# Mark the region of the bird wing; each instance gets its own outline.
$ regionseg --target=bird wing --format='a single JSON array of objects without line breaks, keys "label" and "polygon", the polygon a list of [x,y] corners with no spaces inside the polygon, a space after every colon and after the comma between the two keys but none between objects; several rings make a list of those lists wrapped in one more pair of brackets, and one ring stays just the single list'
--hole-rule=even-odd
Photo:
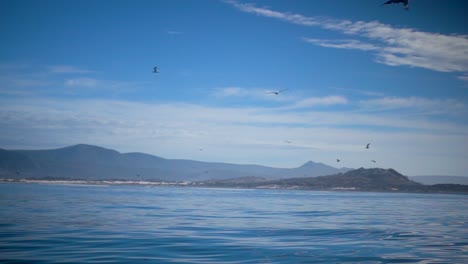
[{"label": "bird wing", "polygon": [[279,91],[277,92],[279,93],[290,89],[284,89]]}]

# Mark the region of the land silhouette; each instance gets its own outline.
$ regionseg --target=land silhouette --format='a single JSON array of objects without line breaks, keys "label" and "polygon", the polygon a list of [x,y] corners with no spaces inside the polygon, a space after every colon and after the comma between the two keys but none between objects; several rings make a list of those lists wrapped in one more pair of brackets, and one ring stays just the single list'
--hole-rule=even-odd
[{"label": "land silhouette", "polygon": [[456,184],[440,184],[426,185],[412,180],[393,169],[371,168],[365,169],[337,168],[320,163],[310,161],[297,168],[276,168],[250,164],[246,165],[214,162],[204,162],[191,160],[173,159],[167,159],[143,153],[120,153],[114,150],[91,145],[80,144],[63,148],[44,150],[10,150],[0,149],[0,177],[3,181],[34,180],[76,180],[92,182],[108,181],[149,182],[170,182],[176,185],[186,185],[212,187],[253,188],[301,189],[314,190],[382,191],[427,192],[445,192],[468,193],[468,185]]}]

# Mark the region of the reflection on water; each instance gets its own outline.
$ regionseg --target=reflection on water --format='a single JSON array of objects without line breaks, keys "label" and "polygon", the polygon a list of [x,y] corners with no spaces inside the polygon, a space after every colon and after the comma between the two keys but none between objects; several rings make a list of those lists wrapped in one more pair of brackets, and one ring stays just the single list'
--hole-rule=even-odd
[{"label": "reflection on water", "polygon": [[218,189],[127,186],[109,186],[18,184],[0,184],[0,261],[39,262],[45,263],[62,262],[112,262],[133,263],[138,262],[241,263],[308,263],[312,262],[407,263],[464,263],[468,262],[468,196],[456,195],[409,194],[259,190]]}]

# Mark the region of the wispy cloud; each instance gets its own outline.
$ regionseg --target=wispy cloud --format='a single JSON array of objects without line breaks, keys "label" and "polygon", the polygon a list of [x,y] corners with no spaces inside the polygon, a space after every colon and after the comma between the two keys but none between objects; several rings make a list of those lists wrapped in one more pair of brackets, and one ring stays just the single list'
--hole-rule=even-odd
[{"label": "wispy cloud", "polygon": [[336,48],[341,49],[354,49],[368,51],[373,50],[377,50],[380,48],[376,46],[368,43],[364,43],[360,41],[356,40],[329,40],[319,39],[307,38],[303,38],[304,41],[324,47]]},{"label": "wispy cloud", "polygon": [[[463,143],[466,138],[468,129],[466,125],[437,120],[432,120],[424,117],[416,118],[399,113],[395,115],[387,112],[383,117],[380,113],[372,112],[302,111],[285,111],[280,107],[275,108],[247,107],[211,107],[193,104],[179,103],[141,103],[111,100],[80,100],[28,99],[6,100],[0,98],[0,146],[7,147],[13,142],[22,142],[26,148],[30,144],[39,144],[41,148],[53,146],[57,147],[80,143],[88,143],[115,148],[121,151],[141,151],[170,158],[180,158],[203,159],[230,162],[246,162],[277,166],[296,166],[310,159],[321,162],[328,154],[331,158],[338,154],[349,153],[349,160],[364,150],[363,145],[371,139],[389,157],[432,157],[451,146],[450,154],[443,153],[443,159],[449,160],[456,155],[463,155]],[[290,140],[297,145],[293,152],[273,151],[284,144],[284,140]],[[311,104],[335,103],[344,100],[337,97],[309,100]],[[207,150],[200,158],[199,146]],[[358,167],[359,162],[346,165]],[[278,164],[272,164],[271,160],[277,160]],[[313,153],[320,153],[315,159]],[[435,163],[431,168],[438,169]],[[406,101],[398,104],[407,105]]]},{"label": "wispy cloud", "polygon": [[169,30],[165,32],[168,34],[171,35],[179,35],[184,33],[180,31]]},{"label": "wispy cloud", "polygon": [[327,96],[325,97],[312,97],[304,99],[301,100],[295,103],[291,108],[304,108],[320,106],[325,106],[348,104],[348,100],[345,97],[341,96]]},{"label": "wispy cloud", "polygon": [[445,114],[454,115],[466,113],[466,105],[462,102],[455,99],[432,99],[420,97],[385,97],[381,98],[368,100],[363,100],[360,102],[363,107],[377,111],[401,110],[422,112],[426,114]]},{"label": "wispy cloud", "polygon": [[252,4],[246,4],[235,1],[225,1],[241,11],[267,17],[281,20],[286,22],[304,26],[320,27],[327,30],[337,31],[344,34],[366,39],[370,43],[366,43],[360,40],[322,40],[310,38],[304,38],[305,41],[324,47],[354,49],[375,52],[376,62],[394,66],[405,66],[425,68],[436,71],[447,72],[468,72],[468,37],[465,35],[446,35],[421,31],[409,28],[398,28],[375,21],[369,22],[334,19],[321,17],[310,17],[298,14],[277,11],[264,7],[258,7]]},{"label": "wispy cloud", "polygon": [[72,79],[68,79],[64,81],[65,86],[74,87],[90,87],[88,88],[96,87],[99,83],[100,82],[96,79],[90,78],[76,78]]},{"label": "wispy cloud", "polygon": [[225,87],[216,90],[215,95],[219,97],[241,97],[252,96],[256,96],[260,95],[258,90],[248,89],[237,87]]},{"label": "wispy cloud", "polygon": [[318,26],[322,24],[321,18],[309,17],[298,14],[294,14],[275,11],[268,8],[263,8],[257,7],[253,4],[247,3],[240,3],[236,1],[232,0],[225,0],[224,2],[232,5],[238,9],[244,12],[251,13],[262,16],[279,19],[288,22],[300,25],[309,26]]},{"label": "wispy cloud", "polygon": [[48,66],[47,68],[50,73],[57,74],[80,74],[93,73],[93,71],[88,70],[79,68],[74,66],[66,65],[56,65],[52,66]]}]

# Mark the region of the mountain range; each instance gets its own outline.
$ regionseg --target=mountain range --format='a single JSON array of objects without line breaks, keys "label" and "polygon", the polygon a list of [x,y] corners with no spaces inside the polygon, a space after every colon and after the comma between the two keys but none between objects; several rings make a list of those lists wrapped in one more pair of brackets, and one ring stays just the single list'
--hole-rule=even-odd
[{"label": "mountain range", "polygon": [[269,180],[298,177],[308,177],[328,175],[346,172],[351,168],[336,168],[320,163],[310,161],[297,168],[278,168],[256,165],[244,165],[225,163],[175,159],[167,159],[143,153],[120,153],[114,150],[91,145],[80,144],[62,148],[43,150],[10,150],[0,149],[0,178],[55,179],[74,179],[93,180],[114,179],[137,180],[188,181],[218,180],[245,177],[259,177]]},{"label": "mountain range", "polygon": [[204,162],[191,160],[167,159],[143,153],[120,153],[114,150],[90,145],[81,144],[57,149],[41,150],[10,150],[0,149],[0,180],[4,181],[29,180],[83,180],[87,182],[97,182],[117,180],[126,182],[130,184],[137,182],[151,182],[151,184],[170,182],[177,185],[185,185],[209,187],[301,189],[312,190],[348,190],[371,191],[389,191],[445,193],[468,193],[468,185],[454,184],[441,184],[425,185],[409,178],[392,169],[383,169],[379,168],[363,169],[336,168],[323,164],[310,161],[297,168],[278,168],[256,165],[244,165],[214,162]]}]

